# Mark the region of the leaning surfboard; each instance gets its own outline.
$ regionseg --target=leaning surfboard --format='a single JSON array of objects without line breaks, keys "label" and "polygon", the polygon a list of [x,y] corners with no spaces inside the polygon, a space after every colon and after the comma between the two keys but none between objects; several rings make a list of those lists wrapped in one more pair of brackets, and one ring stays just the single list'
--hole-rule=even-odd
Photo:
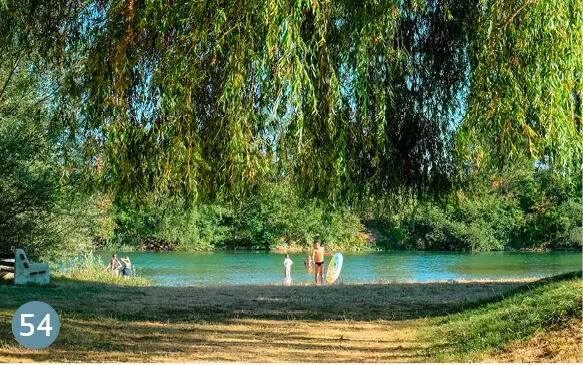
[{"label": "leaning surfboard", "polygon": [[343,260],[343,255],[340,253],[336,253],[333,257],[329,264],[326,277],[328,284],[331,284],[335,282],[339,276],[342,268]]}]

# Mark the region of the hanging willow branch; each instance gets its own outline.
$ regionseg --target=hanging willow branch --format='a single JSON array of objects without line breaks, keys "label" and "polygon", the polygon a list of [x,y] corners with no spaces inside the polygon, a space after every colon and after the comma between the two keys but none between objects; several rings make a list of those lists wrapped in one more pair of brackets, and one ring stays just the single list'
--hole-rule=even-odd
[{"label": "hanging willow branch", "polygon": [[[101,182],[121,195],[141,195],[142,189],[194,199],[225,195],[241,198],[266,180],[291,179],[300,185],[305,193],[339,203],[387,193],[402,186],[421,192],[438,192],[448,188],[457,172],[465,173],[489,166],[504,167],[525,155],[564,170],[581,151],[581,137],[577,125],[577,90],[581,90],[582,9],[576,0],[563,1],[367,0],[190,1],[91,1],[83,3],[55,2],[8,2],[2,13],[3,43],[27,32],[22,45],[38,51],[42,60],[56,60],[61,73],[59,113],[67,116],[65,130],[74,141],[83,140],[88,174],[99,177]],[[55,32],[66,37],[65,43],[48,44]],[[35,17],[29,18],[24,10],[36,6]]]}]

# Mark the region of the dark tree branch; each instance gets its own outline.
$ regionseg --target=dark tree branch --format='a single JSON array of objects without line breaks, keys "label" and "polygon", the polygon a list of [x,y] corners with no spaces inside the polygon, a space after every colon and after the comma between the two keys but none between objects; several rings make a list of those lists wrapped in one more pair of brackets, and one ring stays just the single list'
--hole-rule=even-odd
[{"label": "dark tree branch", "polygon": [[510,17],[500,29],[503,30],[507,27],[522,10],[524,10],[525,7],[530,4],[534,4],[536,2],[533,0],[527,0],[517,11],[510,16]]},{"label": "dark tree branch", "polygon": [[1,91],[0,92],[0,102],[8,85],[18,66],[18,64],[20,60],[20,56],[18,56],[12,68],[8,77],[3,86]]}]

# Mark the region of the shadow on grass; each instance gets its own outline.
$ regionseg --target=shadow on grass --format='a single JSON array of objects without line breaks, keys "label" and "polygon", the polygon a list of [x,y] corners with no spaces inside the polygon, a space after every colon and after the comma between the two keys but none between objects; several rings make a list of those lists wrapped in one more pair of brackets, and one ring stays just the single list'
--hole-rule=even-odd
[{"label": "shadow on grass", "polygon": [[[186,362],[204,362],[208,361],[231,362],[239,361],[252,362],[290,361],[295,362],[360,362],[365,361],[386,362],[421,361],[423,348],[417,341],[404,341],[398,338],[382,338],[389,335],[384,324],[353,325],[340,321],[334,322],[323,331],[321,323],[308,322],[260,320],[232,320],[227,323],[210,325],[188,323],[122,322],[111,319],[87,320],[68,317],[63,321],[59,337],[49,350],[32,351],[12,346],[0,331],[0,342],[6,342],[9,346],[0,349],[0,360],[36,361],[127,362],[164,362],[168,360]],[[0,321],[7,321],[10,315],[0,314]]]},{"label": "shadow on grass", "polygon": [[154,287],[122,286],[92,282],[63,279],[54,280],[49,287],[19,287],[0,285],[0,308],[14,311],[21,305],[32,300],[40,300],[52,305],[60,315],[89,319],[110,318],[127,321],[218,322],[234,319],[309,320],[402,320],[451,314],[503,298],[548,283],[572,277],[581,277],[581,271],[531,282],[408,283],[323,286],[276,286],[262,285],[207,287]]},{"label": "shadow on grass", "polygon": [[[488,349],[498,349],[499,354],[509,353],[505,347],[521,349],[515,355],[524,357],[540,351],[536,345],[526,343],[513,345],[513,341],[524,341],[537,333],[545,341],[547,337],[553,338],[552,331],[567,333],[569,338],[580,338],[582,300],[581,296],[582,272],[578,271],[543,279],[512,291],[504,300],[490,300],[488,304],[471,311],[463,312],[458,315],[438,318],[439,326],[426,333],[426,339],[435,338],[441,339],[427,350],[438,355],[437,361],[449,361],[453,358],[457,361],[477,361],[472,356],[481,355]],[[573,352],[569,347],[567,338],[558,341],[553,351],[546,351],[538,354],[539,358],[538,362],[562,362],[566,359],[572,359],[563,353]],[[579,330],[570,332],[566,330],[574,323],[578,323]],[[580,354],[580,345],[574,352]],[[573,358],[580,360],[580,355]]]},{"label": "shadow on grass", "polygon": [[[16,287],[0,284],[0,360],[36,361],[133,362],[197,361],[296,362],[424,362],[430,349],[415,336],[414,332],[423,329],[405,320],[456,313],[488,303],[553,282],[581,276],[581,271],[532,282],[404,283],[365,285],[305,286],[158,287],[121,286],[64,279],[55,280],[49,287]],[[14,311],[22,304],[32,300],[41,300],[53,306],[59,314],[62,326],[59,337],[49,350],[31,351],[19,347],[12,337],[10,325]]]}]

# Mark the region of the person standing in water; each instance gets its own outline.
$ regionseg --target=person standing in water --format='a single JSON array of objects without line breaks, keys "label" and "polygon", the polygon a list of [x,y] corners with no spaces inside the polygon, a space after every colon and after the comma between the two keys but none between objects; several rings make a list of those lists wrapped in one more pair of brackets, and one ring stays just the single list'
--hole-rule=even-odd
[{"label": "person standing in water", "polygon": [[114,253],[107,267],[107,271],[112,270],[112,271],[116,276],[119,275],[119,270],[122,266],[116,254]]},{"label": "person standing in water", "polygon": [[289,254],[287,254],[285,255],[284,266],[284,276],[286,280],[289,280],[291,277],[291,266],[293,265],[293,261],[290,259]]},{"label": "person standing in water", "polygon": [[127,257],[121,259],[122,265],[123,263],[123,268],[122,273],[125,279],[127,279],[130,277],[131,267],[131,262],[128,256],[125,256]]},{"label": "person standing in water", "polygon": [[332,256],[332,254],[326,253],[324,248],[320,244],[320,240],[315,240],[314,245],[314,249],[312,255],[313,260],[315,264],[315,281],[318,285],[318,273],[320,276],[320,283],[324,283],[323,279],[324,261],[324,256]]}]

